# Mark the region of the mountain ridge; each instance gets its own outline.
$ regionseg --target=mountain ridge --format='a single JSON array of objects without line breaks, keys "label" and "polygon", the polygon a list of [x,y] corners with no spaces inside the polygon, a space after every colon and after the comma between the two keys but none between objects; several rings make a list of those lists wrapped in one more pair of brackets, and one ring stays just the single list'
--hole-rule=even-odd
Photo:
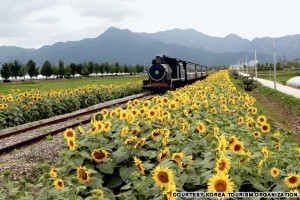
[{"label": "mountain ridge", "polygon": [[[125,64],[141,64],[148,65],[156,54],[162,54],[210,66],[213,65],[234,64],[248,57],[248,60],[254,60],[254,50],[256,50],[258,58],[262,63],[272,59],[273,41],[272,37],[256,38],[250,41],[235,34],[229,34],[223,38],[210,36],[191,28],[189,29],[174,29],[152,33],[141,33],[133,32],[128,29],[120,29],[115,27],[111,27],[95,38],[85,38],[77,41],[57,42],[51,45],[46,45],[36,49],[29,49],[12,46],[0,46],[0,62],[7,62],[16,59],[26,63],[29,59],[35,60],[39,66],[46,60],[56,64],[61,59],[67,64],[73,62],[77,63],[86,61],[105,62],[117,62]],[[282,37],[276,38],[277,54],[279,59],[295,59],[300,57],[300,35],[289,35]]]}]

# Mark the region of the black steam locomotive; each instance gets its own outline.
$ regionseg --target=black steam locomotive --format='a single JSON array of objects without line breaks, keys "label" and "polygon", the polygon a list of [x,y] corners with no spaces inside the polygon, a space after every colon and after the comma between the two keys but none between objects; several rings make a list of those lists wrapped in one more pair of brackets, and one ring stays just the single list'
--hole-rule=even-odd
[{"label": "black steam locomotive", "polygon": [[204,79],[207,75],[207,67],[197,64],[175,58],[172,58],[164,56],[156,56],[148,70],[149,79],[143,81],[143,89],[153,91],[166,91],[166,90],[178,87],[194,82],[194,81]]}]

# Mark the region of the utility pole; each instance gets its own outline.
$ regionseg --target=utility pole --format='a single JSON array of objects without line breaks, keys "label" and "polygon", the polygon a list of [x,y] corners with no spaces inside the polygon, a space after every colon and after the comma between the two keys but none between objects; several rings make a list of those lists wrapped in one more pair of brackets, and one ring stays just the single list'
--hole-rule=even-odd
[{"label": "utility pole", "polygon": [[256,49],[255,52],[255,72],[256,82],[257,80],[257,62],[256,53]]},{"label": "utility pole", "polygon": [[276,40],[274,37],[274,45],[273,52],[274,66],[274,90],[276,90],[276,47],[275,46]]}]

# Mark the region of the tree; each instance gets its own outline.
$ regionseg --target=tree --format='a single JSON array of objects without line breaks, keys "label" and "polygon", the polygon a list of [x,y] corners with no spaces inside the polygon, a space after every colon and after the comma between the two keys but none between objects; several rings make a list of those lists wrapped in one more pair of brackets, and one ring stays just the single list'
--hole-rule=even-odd
[{"label": "tree", "polygon": [[109,68],[110,68],[108,63],[106,62],[104,65],[104,70],[107,74],[109,72]]},{"label": "tree", "polygon": [[100,65],[97,63],[95,63],[94,66],[94,71],[96,74],[96,76],[99,72],[100,74]]},{"label": "tree", "polygon": [[20,74],[20,71],[23,65],[20,61],[16,60],[12,63],[9,63],[10,65],[11,70],[12,74],[15,78],[15,80],[17,80],[17,76],[21,75]]},{"label": "tree", "polygon": [[9,63],[4,63],[2,64],[1,73],[1,77],[5,79],[5,82],[8,80],[12,73],[11,74],[11,69]]},{"label": "tree", "polygon": [[120,69],[120,66],[118,62],[115,62],[114,67],[115,65],[114,69],[115,67],[115,73],[119,73]]},{"label": "tree", "polygon": [[65,74],[64,62],[61,60],[59,60],[58,75],[62,78]]},{"label": "tree", "polygon": [[50,62],[51,61],[46,60],[43,65],[41,69],[41,74],[44,76],[46,76],[46,79],[51,76],[53,72],[52,71],[52,66]]},{"label": "tree", "polygon": [[27,62],[26,66],[27,64],[27,67],[28,73],[31,79],[33,79],[31,78],[35,75],[36,67],[36,63],[31,59]]},{"label": "tree", "polygon": [[83,75],[83,65],[82,64],[78,64],[76,68],[77,73],[81,75]]},{"label": "tree", "polygon": [[92,74],[94,71],[94,62],[93,61],[89,61],[87,68],[88,74]]},{"label": "tree", "polygon": [[37,80],[37,76],[39,75],[39,67],[38,67],[36,68],[35,69],[33,77],[34,76],[35,76]]},{"label": "tree", "polygon": [[105,65],[105,63],[101,63],[99,67],[99,71],[103,76]]},{"label": "tree", "polygon": [[74,77],[77,70],[77,67],[75,63],[71,63],[69,66],[70,70],[70,74]]},{"label": "tree", "polygon": [[71,74],[71,69],[68,65],[65,69],[65,76],[68,78],[70,78]]},{"label": "tree", "polygon": [[27,65],[22,65],[22,67],[19,73],[19,76],[24,78],[25,81],[25,75],[27,74],[28,68],[27,70]]}]

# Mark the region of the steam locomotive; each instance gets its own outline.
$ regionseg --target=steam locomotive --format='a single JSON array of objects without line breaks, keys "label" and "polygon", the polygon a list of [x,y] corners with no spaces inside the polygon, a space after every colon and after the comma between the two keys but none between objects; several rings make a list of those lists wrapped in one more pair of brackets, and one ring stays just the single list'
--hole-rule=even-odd
[{"label": "steam locomotive", "polygon": [[144,90],[160,92],[161,91],[165,91],[174,88],[180,87],[198,80],[204,79],[207,75],[207,67],[197,64],[175,58],[171,58],[164,55],[162,56],[156,56],[148,70],[148,76],[149,76],[148,80],[144,80],[142,88]]}]

